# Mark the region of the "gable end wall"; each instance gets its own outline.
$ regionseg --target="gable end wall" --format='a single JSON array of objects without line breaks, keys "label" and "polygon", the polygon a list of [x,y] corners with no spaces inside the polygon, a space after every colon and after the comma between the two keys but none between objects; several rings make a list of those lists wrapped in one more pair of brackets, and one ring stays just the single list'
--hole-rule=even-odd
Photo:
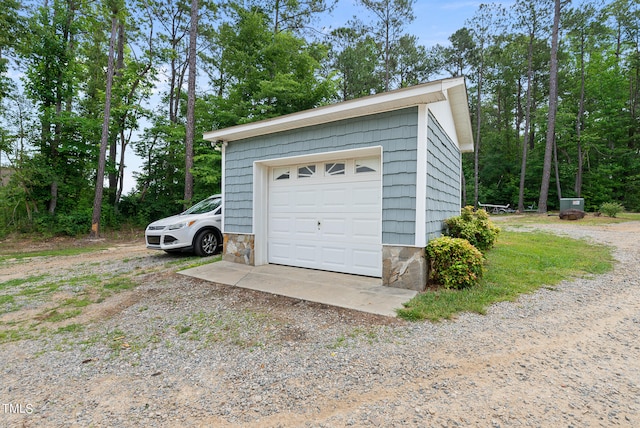
[{"label": "gable end wall", "polygon": [[461,182],[460,174],[461,162],[461,153],[456,145],[443,129],[430,111],[428,117],[427,160],[426,223],[426,240],[440,236],[446,219],[460,214]]}]

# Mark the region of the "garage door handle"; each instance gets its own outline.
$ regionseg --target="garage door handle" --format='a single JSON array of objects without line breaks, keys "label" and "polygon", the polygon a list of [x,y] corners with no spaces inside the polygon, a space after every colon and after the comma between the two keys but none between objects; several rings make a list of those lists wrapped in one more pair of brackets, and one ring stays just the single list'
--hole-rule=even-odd
[{"label": "garage door handle", "polygon": [[319,231],[320,229],[321,223],[318,219],[317,223],[317,227]]}]

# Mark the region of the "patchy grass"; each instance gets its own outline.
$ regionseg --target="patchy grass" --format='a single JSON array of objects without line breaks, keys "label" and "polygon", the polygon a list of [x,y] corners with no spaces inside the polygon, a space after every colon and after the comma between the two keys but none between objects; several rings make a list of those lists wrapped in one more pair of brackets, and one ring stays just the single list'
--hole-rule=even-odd
[{"label": "patchy grass", "polygon": [[542,287],[553,287],[563,280],[573,278],[605,273],[613,268],[613,260],[610,248],[605,246],[542,232],[516,232],[502,231],[495,247],[486,254],[486,272],[478,286],[460,290],[451,290],[439,289],[426,291],[405,304],[405,308],[398,310],[398,316],[410,320],[420,320],[427,319],[433,321],[449,319],[462,312],[486,313],[486,309],[492,304],[503,301],[514,301],[520,294],[533,292]]},{"label": "patchy grass", "polygon": [[6,281],[0,283],[0,290],[13,288],[21,286],[25,284],[35,283],[40,281],[46,277],[45,275],[39,275],[35,276],[30,276],[26,278],[18,278]]},{"label": "patchy grass", "polygon": [[334,350],[341,348],[360,346],[365,341],[368,345],[372,345],[381,341],[380,334],[381,332],[379,328],[373,327],[355,327],[348,332],[335,338],[331,343],[327,345],[327,349]]},{"label": "patchy grass", "polygon": [[104,250],[108,246],[88,246],[84,247],[76,247],[55,249],[51,249],[28,251],[14,251],[8,252],[0,251],[0,263],[10,260],[20,260],[28,258],[41,257],[54,257],[75,256],[92,252]]},{"label": "patchy grass", "polygon": [[181,258],[177,260],[173,260],[165,263],[165,267],[176,267],[180,270],[184,270],[220,261],[222,260],[222,255],[216,255],[218,256],[195,258],[187,258]]},{"label": "patchy grass", "polygon": [[66,326],[58,328],[54,333],[55,334],[70,333],[78,333],[84,331],[84,327],[83,325],[74,323],[75,324],[70,324]]},{"label": "patchy grass", "polygon": [[64,306],[69,306],[73,307],[80,308],[88,306],[93,303],[93,301],[87,298],[83,298],[79,299],[74,297],[75,298],[70,298],[65,300],[64,302]]},{"label": "patchy grass", "polygon": [[43,321],[49,322],[53,323],[66,320],[77,316],[81,314],[81,309],[73,309],[65,311],[58,312],[59,307],[55,309],[47,312],[38,317]]},{"label": "patchy grass", "polygon": [[128,290],[133,288],[138,284],[132,280],[128,277],[124,276],[120,276],[111,279],[103,283],[102,285],[105,290],[115,291],[119,291]]},{"label": "patchy grass", "polygon": [[21,340],[29,339],[32,338],[32,333],[23,329],[10,329],[6,330],[0,330],[0,344]]},{"label": "patchy grass", "polygon": [[41,295],[50,294],[58,290],[63,284],[62,282],[59,281],[55,282],[45,282],[47,283],[32,286],[23,288],[16,295],[23,296],[34,296]]},{"label": "patchy grass", "polygon": [[[28,339],[45,338],[49,335],[65,335],[75,336],[85,331],[85,324],[76,320],[81,314],[91,312],[91,306],[102,302],[114,295],[136,288],[140,282],[140,275],[156,272],[170,272],[219,261],[221,256],[207,258],[179,257],[161,257],[155,262],[139,268],[137,259],[145,261],[142,257],[107,262],[114,265],[113,272],[87,273],[86,264],[75,273],[67,269],[10,280],[0,283],[0,315],[10,312],[18,312],[25,308],[36,308],[38,312],[12,315],[12,321],[0,322],[0,344]],[[130,337],[121,330],[112,331],[94,338],[85,343],[69,342],[68,346],[87,346],[92,342],[106,343],[113,357],[167,340],[182,338],[201,342],[204,347],[213,342],[223,341],[251,349],[262,346],[274,329],[262,327],[272,325],[275,321],[264,315],[251,312],[241,312],[218,315],[205,313],[194,314],[177,327],[174,334],[165,339],[163,334],[151,332],[148,336]],[[0,262],[28,264],[33,262],[27,257],[46,256],[54,257],[74,255],[103,249],[94,245],[89,248],[65,250],[61,249],[13,253],[0,256]],[[126,269],[122,269],[121,264],[127,264]],[[139,310],[146,311],[148,306]]]},{"label": "patchy grass", "polygon": [[144,348],[147,344],[142,343],[138,337],[131,336],[119,329],[115,329],[107,334],[105,338],[108,346],[112,352],[110,356],[113,357],[118,357],[122,351],[131,351],[136,352]]},{"label": "patchy grass", "polygon": [[80,331],[82,326],[75,324],[60,327],[53,332],[41,326],[58,323],[64,323],[82,314],[87,307],[117,293],[134,288],[138,284],[126,273],[116,273],[108,276],[93,274],[88,274],[52,280],[49,275],[32,276],[25,278],[6,281],[0,284],[0,315],[10,312],[19,311],[26,306],[40,308],[40,313],[9,323],[0,323],[0,343],[40,337],[47,334],[76,333]]},{"label": "patchy grass", "polygon": [[[10,304],[14,302],[14,296],[10,295],[0,295],[0,305],[6,304]],[[1,309],[0,311],[0,315],[2,313]]]},{"label": "patchy grass", "polygon": [[267,343],[275,339],[275,331],[281,322],[268,314],[247,310],[240,311],[208,312],[201,311],[187,317],[174,327],[177,334],[192,340],[201,342],[204,347],[216,342],[226,342],[244,348],[250,349],[263,346]]},{"label": "patchy grass", "polygon": [[[107,257],[103,262],[99,255],[83,257],[113,247],[114,243],[109,240],[98,242],[75,239],[50,239],[44,240],[12,238],[4,241],[0,254],[0,266],[19,267],[23,273],[21,278],[0,282],[0,315],[5,315],[0,322],[0,344],[28,339],[44,339],[51,335],[62,335],[77,336],[89,328],[79,317],[92,313],[94,306],[120,293],[132,290],[145,280],[142,276],[160,272],[163,276],[179,270],[207,264],[221,260],[221,256],[205,258],[168,256],[162,253],[151,256],[127,256],[120,258]],[[223,340],[250,348],[261,344],[265,335],[261,330],[262,322],[259,315],[242,313],[238,314],[227,314],[214,320],[212,314],[191,319],[192,325],[187,324],[168,337],[176,339],[201,340],[204,345],[216,340]],[[70,341],[67,346],[87,346],[91,343],[107,343],[114,356],[121,352],[140,349],[151,344],[158,344],[165,340],[165,332],[160,333],[150,332],[148,336],[129,337],[122,330],[96,336],[86,342]],[[40,258],[57,259],[56,268],[48,269],[40,264]],[[96,272],[90,267],[99,265],[100,269]],[[245,330],[252,332],[248,336],[244,335]],[[140,311],[146,311],[149,307],[142,307]],[[226,338],[220,330],[229,334]],[[105,264],[114,269],[105,269]]]},{"label": "patchy grass", "polygon": [[65,290],[74,294],[74,296],[66,299],[57,308],[65,307],[82,308],[94,303],[102,301],[109,295],[134,288],[138,284],[126,274],[117,274],[104,278],[96,274],[90,274],[51,281],[42,281],[49,277],[46,275],[34,276],[24,279],[16,279],[0,284],[0,290],[5,289],[6,294],[0,296],[0,305],[0,314],[10,311],[18,310],[23,306],[29,304],[36,304],[51,301],[57,292]]}]

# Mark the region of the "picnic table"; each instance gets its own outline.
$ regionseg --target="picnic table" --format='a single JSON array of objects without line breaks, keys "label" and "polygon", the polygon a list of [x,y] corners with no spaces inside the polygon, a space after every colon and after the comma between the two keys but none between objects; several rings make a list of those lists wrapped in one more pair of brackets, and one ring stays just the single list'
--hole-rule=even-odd
[{"label": "picnic table", "polygon": [[483,208],[484,209],[488,212],[494,214],[500,214],[514,212],[516,211],[510,208],[510,204],[504,205],[490,204],[486,204],[478,203],[479,207]]}]

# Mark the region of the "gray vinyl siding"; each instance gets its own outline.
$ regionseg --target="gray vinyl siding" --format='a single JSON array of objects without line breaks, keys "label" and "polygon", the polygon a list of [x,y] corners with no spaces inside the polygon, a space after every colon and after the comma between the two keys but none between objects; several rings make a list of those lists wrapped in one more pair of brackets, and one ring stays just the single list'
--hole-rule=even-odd
[{"label": "gray vinyl siding", "polygon": [[252,233],[253,170],[252,165],[254,161],[376,146],[383,146],[382,195],[382,240],[383,244],[412,245],[415,241],[415,216],[417,133],[417,107],[340,121],[232,142],[227,145],[225,155],[225,233]]},{"label": "gray vinyl siding", "polygon": [[443,220],[460,214],[460,200],[461,182],[460,175],[461,155],[457,146],[445,132],[430,111],[428,116],[427,147],[427,161],[426,224],[426,237],[427,241],[432,238],[440,235],[444,225]]}]

